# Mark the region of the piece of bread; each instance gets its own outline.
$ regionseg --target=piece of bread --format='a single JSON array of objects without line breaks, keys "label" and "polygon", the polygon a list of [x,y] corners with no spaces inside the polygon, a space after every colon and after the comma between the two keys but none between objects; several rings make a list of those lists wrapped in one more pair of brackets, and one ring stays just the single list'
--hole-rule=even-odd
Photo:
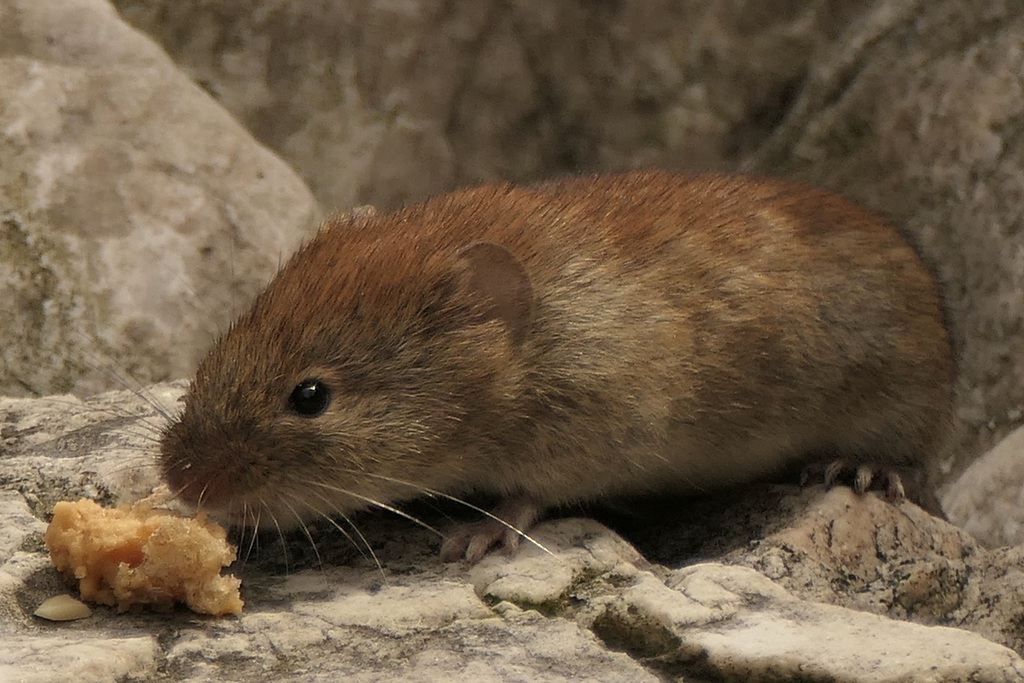
[{"label": "piece of bread", "polygon": [[224,528],[206,518],[203,512],[191,518],[170,511],[154,509],[144,504],[105,509],[90,499],[61,501],[54,507],[53,518],[43,538],[58,569],[77,582],[83,599],[114,606],[121,612],[136,604],[167,610],[180,600],[195,612],[213,615],[238,614],[244,606],[239,594],[240,579],[230,575],[222,576],[220,570],[235,560],[235,548],[227,542]]}]

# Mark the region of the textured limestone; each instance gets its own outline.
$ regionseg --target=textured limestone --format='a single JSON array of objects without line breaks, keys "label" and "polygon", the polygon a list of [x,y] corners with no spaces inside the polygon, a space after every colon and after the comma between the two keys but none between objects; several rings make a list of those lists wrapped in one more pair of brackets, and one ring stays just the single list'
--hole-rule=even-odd
[{"label": "textured limestone", "polygon": [[729,165],[768,135],[795,93],[813,55],[864,9],[859,4],[832,0],[761,2],[754,0],[630,0],[611,2],[527,0],[448,3],[438,1],[314,3],[292,0],[210,0],[202,2],[115,0],[126,19],[153,35],[190,74],[303,175],[324,206],[348,207],[358,203],[386,206],[480,179],[533,179],[571,171],[653,164],[694,167]]},{"label": "textured limestone", "polygon": [[[661,642],[663,650],[652,655],[677,666],[690,665],[694,674],[729,680],[791,680],[798,677],[810,680],[876,681],[967,681],[980,674],[987,680],[1010,682],[1024,676],[1024,663],[1009,649],[998,647],[981,637],[955,629],[920,626],[832,606],[795,599],[779,586],[753,570],[716,564],[699,564],[673,573],[665,583],[647,575],[628,589],[611,606],[601,626],[616,633],[626,629],[642,648]],[[988,663],[982,673],[978,665],[982,658]]]},{"label": "textured limestone", "polygon": [[149,636],[119,637],[108,632],[97,635],[87,630],[71,634],[62,626],[61,631],[53,632],[7,633],[0,631],[4,644],[0,657],[0,675],[4,680],[22,683],[47,683],[72,680],[84,683],[102,683],[107,681],[152,679],[157,673],[160,653],[156,639]]},{"label": "textured limestone", "polygon": [[104,0],[12,0],[0,4],[0,156],[0,301],[0,394],[36,394],[117,386],[99,367],[109,365],[139,381],[186,376],[211,338],[268,279],[316,220],[318,209],[307,189],[289,168],[259,144],[204,92],[191,82],[154,43],[122,21]]},{"label": "textured limestone", "polygon": [[702,559],[712,559],[755,569],[801,599],[827,603],[929,626],[955,626],[969,629],[1016,650],[1024,652],[1024,639],[1018,625],[1024,616],[1024,546],[987,550],[961,529],[937,520],[912,504],[892,506],[873,496],[859,497],[842,487],[824,494],[784,486],[750,486],[718,496],[682,502],[673,500],[671,506],[645,509],[644,515],[619,525],[648,557],[675,568]]},{"label": "textured limestone", "polygon": [[[620,681],[808,679],[846,681],[1013,681],[1024,675],[1019,629],[1024,591],[1021,554],[984,550],[964,533],[907,503],[895,508],[874,496],[859,498],[847,490],[764,486],[703,500],[670,502],[673,513],[622,527],[658,563],[652,563],[612,530],[589,518],[563,519],[542,524],[533,535],[549,552],[526,543],[514,557],[493,554],[474,567],[438,562],[439,538],[403,519],[372,513],[356,520],[366,543],[354,543],[325,523],[283,539],[271,534],[241,543],[244,611],[240,618],[208,619],[185,612],[120,614],[100,606],[85,620],[55,624],[30,616],[40,601],[67,588],[49,563],[41,539],[46,514],[56,497],[91,495],[107,502],[138,497],[156,483],[154,434],[164,419],[155,406],[174,407],[181,383],[150,387],[144,392],[114,392],[90,398],[0,399],[0,638],[0,680],[103,681],[160,677],[180,681],[273,679],[291,681],[471,681]],[[448,521],[425,505],[412,510],[443,529]]]}]

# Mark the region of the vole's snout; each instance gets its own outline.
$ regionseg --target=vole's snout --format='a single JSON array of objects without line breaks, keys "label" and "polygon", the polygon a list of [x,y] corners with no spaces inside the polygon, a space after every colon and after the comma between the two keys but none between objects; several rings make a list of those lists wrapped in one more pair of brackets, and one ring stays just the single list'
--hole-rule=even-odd
[{"label": "vole's snout", "polygon": [[172,492],[180,499],[193,506],[198,506],[201,502],[205,505],[216,505],[216,498],[224,498],[223,486],[218,486],[216,480],[204,475],[193,463],[179,458],[170,458],[165,451],[161,459],[162,475],[165,482]]},{"label": "vole's snout", "polygon": [[190,505],[217,509],[225,507],[229,504],[236,486],[229,468],[219,467],[212,463],[204,464],[183,434],[181,423],[174,423],[163,435],[160,446],[159,463],[163,480],[177,497]]}]

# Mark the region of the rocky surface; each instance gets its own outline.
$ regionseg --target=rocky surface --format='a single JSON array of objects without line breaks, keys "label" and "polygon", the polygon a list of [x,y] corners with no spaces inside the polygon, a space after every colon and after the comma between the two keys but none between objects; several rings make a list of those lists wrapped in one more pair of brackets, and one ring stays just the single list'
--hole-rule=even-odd
[{"label": "rocky surface", "polygon": [[87,392],[114,385],[109,375],[98,368],[108,365],[138,381],[186,376],[212,338],[268,280],[280,262],[315,225],[319,208],[299,178],[186,77],[154,43],[123,22],[105,0],[8,0],[0,4],[0,166],[0,301],[0,394],[40,394],[71,390]]},{"label": "rocky surface", "polygon": [[[120,613],[100,606],[85,620],[51,624],[30,615],[38,603],[67,588],[49,562],[40,537],[54,500],[88,495],[109,503],[139,498],[156,482],[154,436],[182,388],[181,383],[101,395],[85,401],[68,397],[0,400],[0,658],[0,679],[33,681],[236,680],[266,677],[287,681],[565,681],[782,680],[879,681],[1015,681],[1023,677],[1024,561],[1020,551],[986,551],[963,532],[907,503],[895,507],[872,495],[858,497],[845,488],[761,486],[694,501],[666,501],[675,512],[622,525],[635,546],[593,519],[571,518],[543,523],[532,536],[546,550],[527,544],[512,558],[493,554],[474,567],[438,561],[439,538],[403,519],[373,514],[357,519],[364,544],[354,543],[325,523],[283,539],[274,535],[241,540],[244,611],[240,618],[211,619],[188,614]],[[411,509],[437,527],[449,524],[436,510],[424,506]]]}]

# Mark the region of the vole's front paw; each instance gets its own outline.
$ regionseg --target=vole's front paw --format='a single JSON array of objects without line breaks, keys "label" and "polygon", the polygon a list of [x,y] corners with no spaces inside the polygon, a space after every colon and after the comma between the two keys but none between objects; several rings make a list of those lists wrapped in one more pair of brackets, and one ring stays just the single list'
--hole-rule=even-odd
[{"label": "vole's front paw", "polygon": [[527,531],[539,519],[543,512],[543,507],[524,495],[504,499],[490,514],[485,520],[460,526],[446,538],[441,547],[440,555],[441,561],[448,562],[464,559],[473,565],[482,559],[492,547],[498,546],[507,554],[511,555],[516,551],[522,538],[529,538]]}]

